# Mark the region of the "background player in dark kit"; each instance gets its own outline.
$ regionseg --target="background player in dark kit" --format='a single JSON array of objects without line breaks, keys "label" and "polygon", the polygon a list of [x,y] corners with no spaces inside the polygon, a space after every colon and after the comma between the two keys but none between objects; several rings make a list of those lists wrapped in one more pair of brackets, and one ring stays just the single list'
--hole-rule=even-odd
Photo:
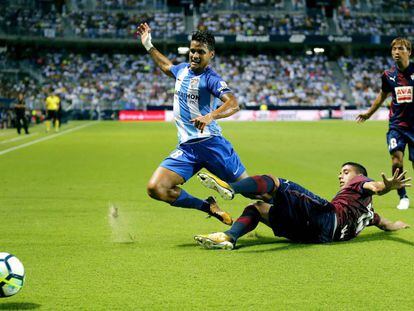
[{"label": "background player in dark kit", "polygon": [[[395,38],[391,44],[391,55],[395,62],[395,66],[388,70],[384,71],[381,78],[382,82],[381,90],[369,110],[358,115],[357,120],[360,123],[370,118],[378,109],[389,95],[392,95],[392,99],[389,116],[389,130],[387,134],[387,142],[392,161],[392,170],[393,174],[397,168],[403,171],[403,160],[405,147],[408,143],[409,155],[409,159],[414,167],[414,108],[413,97],[414,75],[414,64],[409,60],[412,49],[412,44],[408,39],[402,38]],[[400,198],[397,208],[403,210],[409,208],[409,200],[404,186],[397,191]]]}]

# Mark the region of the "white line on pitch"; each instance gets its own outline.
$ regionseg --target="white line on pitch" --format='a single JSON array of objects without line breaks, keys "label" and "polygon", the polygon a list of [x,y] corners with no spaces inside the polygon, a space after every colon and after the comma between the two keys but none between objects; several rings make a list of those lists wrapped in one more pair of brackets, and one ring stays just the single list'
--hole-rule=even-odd
[{"label": "white line on pitch", "polygon": [[39,142],[46,141],[71,132],[93,125],[99,122],[100,121],[94,121],[96,122],[92,122],[76,127],[63,131],[62,132],[41,138],[35,140],[24,144],[0,151],[0,156],[15,150],[30,146]]},{"label": "white line on pitch", "polygon": [[6,140],[0,142],[0,144],[4,144],[17,141],[28,138],[32,137],[39,134],[37,133],[39,132],[34,132],[28,135],[22,136],[21,136]]}]

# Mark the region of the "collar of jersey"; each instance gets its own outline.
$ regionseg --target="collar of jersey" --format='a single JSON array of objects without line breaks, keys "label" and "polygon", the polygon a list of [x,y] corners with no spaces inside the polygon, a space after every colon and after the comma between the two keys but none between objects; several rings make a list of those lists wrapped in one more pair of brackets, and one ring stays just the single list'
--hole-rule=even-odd
[{"label": "collar of jersey", "polygon": [[202,72],[198,74],[197,74],[192,70],[190,68],[190,64],[188,64],[188,68],[189,72],[195,76],[199,76],[206,72],[210,69],[210,66],[208,65],[204,68],[203,72]]}]

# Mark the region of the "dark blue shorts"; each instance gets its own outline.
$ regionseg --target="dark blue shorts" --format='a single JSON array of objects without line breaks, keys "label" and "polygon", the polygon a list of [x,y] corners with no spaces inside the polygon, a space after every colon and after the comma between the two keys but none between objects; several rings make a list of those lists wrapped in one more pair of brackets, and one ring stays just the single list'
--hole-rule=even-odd
[{"label": "dark blue shorts", "polygon": [[311,243],[320,243],[331,242],[336,228],[336,217],[333,206],[326,200],[314,194],[296,183],[283,179],[279,178],[280,186],[274,196],[273,204],[269,212],[269,223],[275,235],[288,238],[293,241]]},{"label": "dark blue shorts", "polygon": [[184,178],[185,182],[189,179],[202,168],[206,168],[206,169],[226,182],[234,182],[242,175],[245,170],[245,168],[238,155],[234,150],[230,142],[221,136],[213,136],[213,137],[194,142],[180,144],[160,165],[160,166],[175,172]]},{"label": "dark blue shorts", "polygon": [[387,140],[388,148],[391,155],[395,151],[400,151],[404,153],[406,145],[408,144],[409,155],[409,159],[412,163],[414,160],[414,132],[410,130],[406,130],[402,128],[390,128],[387,134]]}]

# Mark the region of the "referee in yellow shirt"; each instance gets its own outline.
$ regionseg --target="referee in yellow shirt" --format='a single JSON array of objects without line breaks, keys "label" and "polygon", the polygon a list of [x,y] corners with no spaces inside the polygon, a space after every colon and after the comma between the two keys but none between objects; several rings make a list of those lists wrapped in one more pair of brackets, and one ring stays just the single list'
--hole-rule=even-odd
[{"label": "referee in yellow shirt", "polygon": [[59,131],[59,127],[60,127],[59,121],[57,117],[57,113],[60,105],[60,98],[56,95],[52,93],[52,94],[47,97],[46,100],[46,123],[45,121],[46,127],[46,132],[49,132],[51,127],[51,119],[53,123],[53,124],[55,128],[55,131]]}]

